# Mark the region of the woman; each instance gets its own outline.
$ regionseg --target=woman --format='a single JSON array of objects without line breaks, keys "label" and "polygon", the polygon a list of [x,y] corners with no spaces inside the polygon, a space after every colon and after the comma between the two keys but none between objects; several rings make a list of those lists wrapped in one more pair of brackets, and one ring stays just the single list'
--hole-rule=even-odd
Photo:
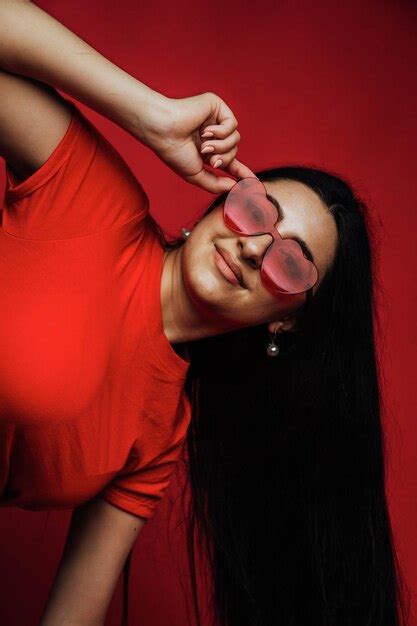
[{"label": "woman", "polygon": [[[384,490],[384,472],[377,369],[374,348],[372,266],[363,206],[343,180],[315,169],[292,167],[254,173],[236,159],[239,137],[236,118],[226,104],[213,92],[179,100],[165,98],[123,72],[47,14],[25,0],[6,0],[0,7],[2,73],[1,149],[7,165],[7,185],[0,238],[1,285],[0,344],[1,505],[37,509],[74,508],[67,545],[40,625],[103,624],[115,585],[141,527],[152,515],[165,490],[186,438],[193,497],[189,531],[190,565],[193,560],[194,520],[212,564],[215,595],[214,610],[221,623],[235,626],[314,622],[322,624],[400,624],[399,580]],[[116,151],[73,104],[61,97],[53,87],[60,88],[122,126],[187,181],[220,195],[185,240],[170,245],[150,215],[146,194]],[[227,175],[219,177],[202,166],[220,167]]]}]

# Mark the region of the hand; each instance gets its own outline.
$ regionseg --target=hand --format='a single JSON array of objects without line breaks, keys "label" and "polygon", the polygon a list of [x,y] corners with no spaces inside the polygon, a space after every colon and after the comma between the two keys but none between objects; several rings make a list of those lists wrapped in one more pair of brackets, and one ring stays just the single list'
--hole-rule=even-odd
[{"label": "hand", "polygon": [[[217,166],[237,179],[256,176],[249,168],[236,159],[237,145],[240,139],[240,134],[237,130],[237,121],[232,111],[221,98],[210,91],[199,95],[181,99],[164,98],[164,113],[159,115],[159,123],[154,122],[152,126],[155,130],[146,137],[144,142],[156,153],[159,158],[186,181],[213,193],[228,192],[237,181],[228,177],[217,176],[203,168],[208,164],[213,167],[219,158],[223,162]],[[214,146],[214,151],[202,155],[201,150],[208,146]],[[213,136],[209,138],[201,137],[202,133],[212,132]]]}]

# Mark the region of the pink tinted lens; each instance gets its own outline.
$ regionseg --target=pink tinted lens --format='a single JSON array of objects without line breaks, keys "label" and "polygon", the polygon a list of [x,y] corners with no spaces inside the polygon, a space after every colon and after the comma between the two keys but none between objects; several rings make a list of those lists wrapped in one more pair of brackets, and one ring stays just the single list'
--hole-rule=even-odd
[{"label": "pink tinted lens", "polygon": [[272,229],[278,218],[277,211],[273,204],[267,199],[264,185],[257,178],[246,178],[239,181],[231,190],[226,198],[224,209],[224,217],[226,225],[236,232],[246,235],[250,235],[264,232],[264,229]]},{"label": "pink tinted lens", "polygon": [[316,283],[318,276],[316,266],[303,256],[300,256],[300,246],[294,239],[283,239],[280,245],[271,245],[266,252],[263,261],[261,268],[261,275],[264,285],[271,291],[277,291],[291,294],[295,294],[307,291]]}]

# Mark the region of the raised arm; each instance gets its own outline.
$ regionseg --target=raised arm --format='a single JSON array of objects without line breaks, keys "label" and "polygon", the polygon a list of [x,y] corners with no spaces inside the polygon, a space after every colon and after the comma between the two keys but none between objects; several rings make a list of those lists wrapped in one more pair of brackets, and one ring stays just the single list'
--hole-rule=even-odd
[{"label": "raised arm", "polygon": [[[237,130],[237,120],[225,102],[212,92],[181,99],[168,98],[148,87],[114,64],[54,18],[28,0],[0,0],[0,64],[4,70],[46,83],[67,93],[113,121],[155,152],[160,159],[188,182],[195,184],[215,193],[229,190],[235,181],[226,177],[220,178],[202,168],[204,164],[214,165],[220,158],[220,167],[235,177],[254,176],[253,172],[235,158],[240,135]],[[213,137],[206,141],[200,136],[203,131],[211,131]],[[210,144],[215,150],[207,155],[200,151]]]},{"label": "raised arm", "polygon": [[74,510],[64,550],[49,598],[38,626],[103,626],[106,614],[124,563],[145,521],[144,519],[123,511],[101,499],[95,499]]},{"label": "raised arm", "polygon": [[169,99],[151,89],[111,62],[56,19],[28,0],[0,0],[0,64],[5,70],[41,81],[62,90],[118,124],[136,137],[142,135],[141,140],[146,141],[148,133],[152,130],[153,116],[157,121],[158,128],[161,121],[161,112],[168,117],[169,109],[163,110]]}]

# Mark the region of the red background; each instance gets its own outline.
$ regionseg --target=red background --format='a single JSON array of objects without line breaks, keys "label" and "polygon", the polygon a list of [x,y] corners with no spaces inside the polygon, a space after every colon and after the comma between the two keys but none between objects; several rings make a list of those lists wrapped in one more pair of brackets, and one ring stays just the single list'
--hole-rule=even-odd
[{"label": "red background", "polygon": [[[386,403],[384,418],[388,442],[387,491],[397,547],[407,582],[412,591],[413,625],[417,623],[417,525],[416,396],[415,392],[416,316],[416,212],[417,178],[415,171],[416,96],[415,73],[417,50],[415,42],[417,7],[412,0],[366,0],[336,4],[330,0],[259,0],[255,2],[170,2],[158,0],[146,3],[125,0],[116,4],[110,0],[70,1],[43,0],[38,4],[126,71],[158,91],[172,97],[184,97],[210,90],[219,94],[235,112],[242,137],[238,156],[254,170],[286,163],[301,163],[321,166],[346,176],[362,195],[379,224],[380,256],[378,275],[385,292],[385,303],[381,307],[384,334],[382,340]],[[58,564],[71,511],[39,513],[13,509],[0,509],[0,549],[1,577],[0,623],[16,626],[37,624]],[[182,526],[172,531],[171,546],[166,538],[167,515],[183,481],[176,473],[155,516],[141,531],[133,552],[131,579],[131,626],[186,626],[185,598],[188,594]],[[117,126],[81,104],[81,108],[123,154],[151,198],[151,211],[160,224],[174,234],[203,210],[214,196],[184,182],[150,152]],[[108,614],[107,626],[119,626],[121,605],[121,578]]]}]

